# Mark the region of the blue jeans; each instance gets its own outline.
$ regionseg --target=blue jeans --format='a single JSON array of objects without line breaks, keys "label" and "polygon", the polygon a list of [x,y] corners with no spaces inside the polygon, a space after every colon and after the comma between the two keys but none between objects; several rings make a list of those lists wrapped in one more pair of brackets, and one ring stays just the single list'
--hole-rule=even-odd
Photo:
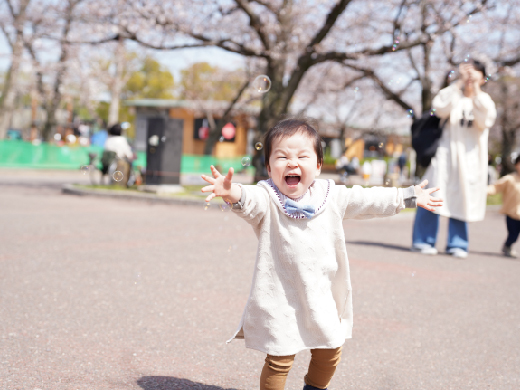
[{"label": "blue jeans", "polygon": [[[417,210],[413,228],[413,233],[412,242],[413,246],[422,247],[420,246],[429,245],[435,248],[439,226],[440,216],[422,208],[418,207]],[[446,251],[449,251],[450,249],[459,248],[467,252],[469,244],[468,239],[468,226],[467,222],[462,221],[452,218],[449,219],[448,239]]]}]

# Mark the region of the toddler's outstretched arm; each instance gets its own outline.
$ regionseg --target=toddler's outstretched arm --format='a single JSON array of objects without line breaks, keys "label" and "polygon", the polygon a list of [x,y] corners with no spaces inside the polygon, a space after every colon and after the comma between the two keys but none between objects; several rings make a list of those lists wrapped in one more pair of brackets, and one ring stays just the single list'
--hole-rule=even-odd
[{"label": "toddler's outstretched arm", "polygon": [[414,187],[415,194],[417,198],[416,201],[418,206],[430,211],[434,211],[434,208],[442,206],[443,199],[431,196],[431,194],[439,190],[441,188],[437,187],[424,190],[424,187],[428,184],[428,180],[424,180],[421,184]]},{"label": "toddler's outstretched arm", "polygon": [[237,203],[241,198],[242,190],[240,186],[232,183],[232,177],[235,170],[231,167],[225,177],[213,166],[211,166],[212,177],[204,175],[200,175],[205,181],[211,184],[202,188],[201,192],[212,192],[206,197],[205,201],[208,202],[215,197],[219,196],[222,197],[225,202],[232,203]]}]

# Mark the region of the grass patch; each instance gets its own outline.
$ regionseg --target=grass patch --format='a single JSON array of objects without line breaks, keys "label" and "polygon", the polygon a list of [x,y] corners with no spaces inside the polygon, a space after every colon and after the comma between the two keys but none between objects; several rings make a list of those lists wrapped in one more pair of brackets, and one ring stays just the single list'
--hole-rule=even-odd
[{"label": "grass patch", "polygon": [[494,195],[488,195],[487,200],[487,205],[502,205],[502,195],[500,194],[496,194]]},{"label": "grass patch", "polygon": [[137,186],[129,186],[131,187],[112,185],[76,185],[76,187],[88,189],[97,189],[110,190],[121,191],[140,192],[137,188]]}]

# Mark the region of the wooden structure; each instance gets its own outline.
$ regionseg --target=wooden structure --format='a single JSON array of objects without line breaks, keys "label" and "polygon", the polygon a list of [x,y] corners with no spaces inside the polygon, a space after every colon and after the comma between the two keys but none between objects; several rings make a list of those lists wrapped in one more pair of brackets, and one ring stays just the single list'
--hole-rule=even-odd
[{"label": "wooden structure", "polygon": [[[135,111],[136,118],[135,123],[135,148],[139,151],[146,151],[147,139],[147,121],[151,118],[178,119],[183,121],[183,138],[182,153],[186,155],[203,155],[205,140],[200,137],[199,129],[210,114],[215,120],[219,119],[229,104],[229,102],[213,101],[166,100],[145,99],[147,100],[134,100],[124,102],[128,107],[132,107]],[[221,138],[223,142],[217,142],[213,150],[213,156],[221,158],[236,157],[247,155],[250,151],[249,141],[251,137],[250,132],[252,107],[234,109],[231,122],[236,129],[235,136],[231,139]]]}]

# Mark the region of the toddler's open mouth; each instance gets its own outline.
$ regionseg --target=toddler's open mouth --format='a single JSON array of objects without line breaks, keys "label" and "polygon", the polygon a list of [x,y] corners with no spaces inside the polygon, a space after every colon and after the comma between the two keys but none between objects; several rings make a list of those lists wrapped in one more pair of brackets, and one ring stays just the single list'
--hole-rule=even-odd
[{"label": "toddler's open mouth", "polygon": [[285,176],[285,180],[288,186],[296,186],[299,184],[300,180],[300,176],[290,175],[289,176]]}]

